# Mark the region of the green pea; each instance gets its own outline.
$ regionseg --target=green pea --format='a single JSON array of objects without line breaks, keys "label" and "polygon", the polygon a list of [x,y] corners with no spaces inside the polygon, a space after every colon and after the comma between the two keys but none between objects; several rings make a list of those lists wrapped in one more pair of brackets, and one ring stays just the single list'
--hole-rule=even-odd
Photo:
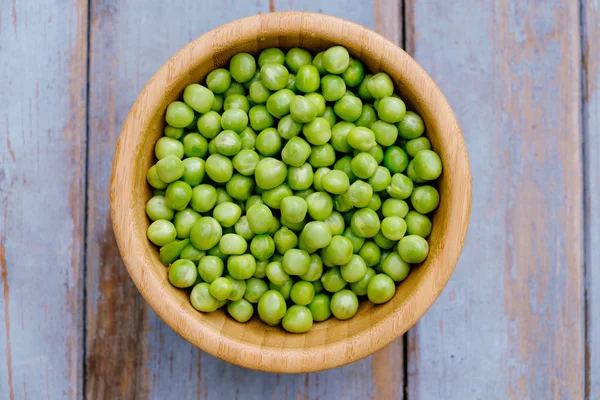
[{"label": "green pea", "polygon": [[382,211],[384,217],[389,217],[396,216],[401,218],[405,218],[409,212],[409,208],[407,203],[403,200],[391,198],[386,200],[383,204]]},{"label": "green pea", "polygon": [[197,157],[191,157],[183,160],[184,172],[181,178],[182,181],[186,183],[192,187],[194,187],[200,184],[204,178],[205,174],[205,161]]},{"label": "green pea", "polygon": [[427,182],[425,181],[427,180],[422,179],[418,176],[414,170],[414,159],[409,162],[406,172],[406,175],[415,183],[419,184]]},{"label": "green pea", "polygon": [[324,175],[322,179],[322,184],[324,189],[328,192],[334,194],[340,194],[345,193],[348,189],[350,185],[349,179],[347,175],[342,171],[336,170],[331,170]]},{"label": "green pea", "polygon": [[350,284],[350,289],[358,296],[367,295],[368,285],[371,279],[376,275],[376,271],[372,268],[368,267],[363,277],[359,280]]},{"label": "green pea", "polygon": [[398,135],[398,131],[397,127],[393,124],[388,123],[381,120],[377,120],[379,121],[374,122],[371,129],[375,135],[376,140],[380,145],[385,146],[392,146],[396,142]]},{"label": "green pea", "polygon": [[394,247],[397,243],[398,242],[393,240],[386,238],[380,230],[373,238],[374,241],[381,249],[388,250]]},{"label": "green pea", "polygon": [[256,62],[253,56],[247,53],[239,53],[234,55],[230,61],[229,68],[231,73],[231,77],[236,81],[242,83],[246,82],[253,78],[256,71]]},{"label": "green pea", "polygon": [[226,189],[228,194],[233,198],[239,201],[244,201],[248,199],[252,193],[254,186],[254,180],[250,177],[235,173],[231,178],[226,184]]},{"label": "green pea", "polygon": [[301,131],[303,125],[299,122],[295,121],[291,115],[287,115],[280,119],[278,123],[277,129],[282,139],[288,140],[298,135]]},{"label": "green pea", "polygon": [[248,114],[250,108],[250,104],[248,98],[241,94],[233,94],[225,98],[224,103],[224,110],[226,111],[230,109],[239,109]]},{"label": "green pea", "polygon": [[379,118],[385,122],[390,123],[397,123],[401,121],[404,117],[406,112],[406,107],[404,102],[400,99],[396,97],[385,97],[380,100],[378,105],[377,110]]},{"label": "green pea", "polygon": [[321,94],[317,92],[313,92],[311,93],[305,94],[305,96],[304,97],[310,101],[316,106],[317,110],[317,117],[322,117],[324,114],[326,110],[326,102],[322,94]]},{"label": "green pea", "polygon": [[229,71],[223,68],[219,68],[214,70],[208,74],[206,80],[208,88],[213,92],[218,94],[225,93],[229,88],[231,84],[231,75]]},{"label": "green pea", "polygon": [[348,122],[352,122],[358,120],[362,112],[362,102],[359,97],[350,96],[346,95],[341,98],[335,102],[334,108],[334,112],[343,120]]},{"label": "green pea", "polygon": [[213,92],[204,86],[197,84],[189,84],[185,89],[183,95],[184,102],[192,108],[197,112],[202,114],[208,112],[211,108],[214,101],[214,96]]},{"label": "green pea", "polygon": [[282,142],[278,132],[275,128],[267,128],[262,131],[258,136],[256,140],[255,146],[257,151],[264,156],[269,157],[274,156],[280,153],[282,146]]},{"label": "green pea", "polygon": [[183,136],[184,132],[184,128],[176,128],[171,126],[167,124],[164,128],[163,132],[165,136],[171,138],[175,139],[179,139]]},{"label": "green pea", "polygon": [[215,206],[213,213],[213,217],[224,227],[231,227],[235,225],[240,218],[242,210],[237,204],[230,202],[224,202]]},{"label": "green pea", "polygon": [[213,312],[217,310],[220,306],[220,302],[210,294],[210,285],[205,282],[201,282],[194,286],[194,287],[190,293],[190,300],[193,307],[199,311],[204,312]]},{"label": "green pea", "polygon": [[266,106],[258,104],[252,107],[249,112],[249,118],[252,129],[257,131],[261,131],[267,128],[272,127],[274,123],[274,119],[272,115],[267,110]]},{"label": "green pea", "polygon": [[334,165],[334,169],[342,171],[348,176],[349,182],[353,182],[357,180],[357,178],[352,171],[351,166],[352,157],[348,155],[347,155],[338,159]]},{"label": "green pea", "polygon": [[287,227],[283,227],[278,230],[275,234],[273,238],[277,252],[284,254],[288,250],[297,247],[298,243],[298,238],[296,234]]},{"label": "green pea", "polygon": [[200,117],[197,122],[197,126],[199,133],[207,139],[211,139],[217,136],[217,135],[221,130],[221,115],[214,111],[210,111]]},{"label": "green pea", "polygon": [[391,175],[389,170],[385,167],[379,166],[376,170],[374,175],[369,178],[368,182],[374,192],[380,192],[385,191],[388,186],[390,185],[391,181]]},{"label": "green pea", "polygon": [[381,233],[387,238],[391,240],[397,241],[401,239],[407,231],[407,224],[403,218],[395,216],[384,218],[381,224]]},{"label": "green pea", "polygon": [[257,260],[256,265],[256,269],[254,274],[253,277],[257,278],[262,279],[266,277],[266,266],[269,264],[270,260]]},{"label": "green pea", "polygon": [[384,274],[377,274],[370,280],[367,289],[367,294],[369,301],[375,304],[382,304],[387,302],[394,296],[396,289],[394,282],[390,277]]},{"label": "green pea", "polygon": [[261,68],[260,72],[261,80],[262,84],[268,89],[272,91],[277,91],[285,88],[289,78],[289,73],[287,69],[284,65],[275,63],[265,63]]},{"label": "green pea", "polygon": [[361,280],[365,275],[367,271],[367,266],[365,262],[359,255],[353,254],[351,257],[349,262],[345,264],[340,267],[340,272],[344,280],[350,283],[357,282]]},{"label": "green pea", "polygon": [[355,58],[351,58],[348,67],[342,72],[342,77],[346,85],[350,87],[356,87],[362,82],[365,75],[364,72],[364,67],[363,63],[359,60]]},{"label": "green pea", "polygon": [[346,286],[347,282],[343,278],[340,271],[339,266],[334,267],[330,268],[322,275],[321,280],[322,285],[325,290],[331,293],[337,292],[341,290]]},{"label": "green pea", "polygon": [[318,191],[323,191],[325,190],[322,184],[322,181],[323,177],[332,169],[330,169],[326,167],[320,167],[322,168],[318,168],[314,174],[313,184],[314,188]]},{"label": "green pea", "polygon": [[307,202],[303,198],[295,196],[289,196],[281,199],[281,216],[289,222],[296,223],[301,222],[305,217],[308,209]]},{"label": "green pea", "polygon": [[212,282],[209,287],[210,294],[218,300],[222,301],[227,300],[233,290],[233,286],[230,280],[224,277],[219,277]]},{"label": "green pea", "polygon": [[218,257],[210,255],[207,255],[200,260],[198,266],[198,271],[201,278],[208,283],[212,283],[216,279],[223,275],[224,267],[224,263],[222,259]]},{"label": "green pea", "polygon": [[266,233],[271,228],[273,215],[270,209],[266,205],[262,204],[257,204],[249,208],[246,212],[246,214],[250,228],[255,234],[261,234]]},{"label": "green pea", "polygon": [[244,298],[248,301],[252,303],[258,303],[259,299],[268,291],[268,284],[263,280],[258,278],[252,277],[246,281],[246,289],[244,294]]},{"label": "green pea", "polygon": [[323,53],[322,60],[323,66],[326,71],[333,74],[341,74],[348,68],[350,61],[350,57],[348,51],[344,47],[340,46],[333,46]]},{"label": "green pea", "polygon": [[190,238],[195,247],[201,250],[208,250],[217,245],[221,239],[222,233],[222,227],[213,217],[201,217],[193,225],[190,232]]},{"label": "green pea", "polygon": [[312,314],[313,320],[319,322],[327,320],[331,316],[330,301],[330,297],[326,294],[317,294],[314,298],[312,302],[308,306],[308,308]]},{"label": "green pea", "polygon": [[287,53],[285,59],[286,64],[293,73],[297,74],[300,68],[305,65],[311,65],[313,59],[311,54],[307,50],[300,48],[291,48]]},{"label": "green pea", "polygon": [[174,226],[170,221],[164,220],[156,220],[148,227],[147,232],[147,236],[149,240],[153,243],[158,246],[163,246],[175,240],[177,235],[176,230]]},{"label": "green pea", "polygon": [[352,172],[359,178],[363,179],[367,179],[374,175],[377,169],[378,164],[374,157],[370,154],[366,152],[361,152],[355,156],[354,156],[350,164]]},{"label": "green pea", "polygon": [[296,75],[292,73],[290,73],[288,77],[288,81],[285,88],[290,90],[295,93],[299,92],[298,91],[295,85],[296,77]]},{"label": "green pea", "polygon": [[319,249],[327,247],[330,243],[332,239],[332,235],[328,225],[322,221],[311,221],[306,224],[302,232],[301,236],[307,246],[314,249]]},{"label": "green pea", "polygon": [[174,101],[168,105],[166,112],[165,119],[167,124],[176,128],[185,128],[193,121],[194,117],[194,112],[191,107],[183,102],[178,101]]},{"label": "green pea", "polygon": [[254,175],[255,170],[256,166],[260,160],[259,155],[255,151],[251,150],[241,150],[234,156],[232,162],[233,168],[241,174],[246,176],[250,176]]},{"label": "green pea", "polygon": [[326,101],[336,101],[343,97],[346,91],[346,85],[344,81],[341,77],[334,75],[325,75],[321,80],[322,94]]},{"label": "green pea", "polygon": [[325,145],[330,140],[331,136],[331,129],[329,123],[326,119],[321,117],[316,117],[312,122],[307,123],[303,126],[302,131],[307,141],[314,145]]},{"label": "green pea", "polygon": [[413,182],[405,174],[397,173],[392,176],[392,180],[390,184],[386,190],[389,195],[393,198],[400,199],[404,200],[410,196],[413,190]]},{"label": "green pea", "polygon": [[286,166],[282,161],[272,158],[267,157],[260,160],[256,167],[255,174],[255,180],[258,187],[264,190],[268,190],[280,185],[285,182],[287,175],[287,170]]},{"label": "green pea", "polygon": [[179,158],[174,155],[169,155],[159,160],[156,164],[156,172],[160,181],[167,183],[173,182],[181,178],[184,172],[184,165],[180,158]]},{"label": "green pea", "polygon": [[233,174],[233,167],[232,163],[230,159],[220,154],[213,154],[209,156],[205,163],[205,171],[209,178],[218,183],[224,183],[230,180]]},{"label": "green pea", "polygon": [[398,282],[403,281],[408,275],[410,271],[410,265],[402,259],[398,253],[392,252],[386,258],[382,263],[381,266],[383,272],[395,281]]},{"label": "green pea", "polygon": [[287,171],[287,177],[286,182],[291,189],[296,190],[305,190],[309,188],[313,184],[314,176],[313,170],[312,166],[308,163],[304,163],[298,167],[289,167]]},{"label": "green pea", "polygon": [[343,153],[348,153],[352,151],[352,147],[348,144],[347,137],[349,133],[355,126],[355,124],[351,122],[340,121],[333,126],[331,133],[331,144],[336,151]]},{"label": "green pea", "polygon": [[420,137],[424,133],[425,129],[424,123],[421,117],[417,114],[411,111],[407,111],[404,116],[404,117],[397,125],[399,132],[399,137],[406,139],[414,139]]},{"label": "green pea", "polygon": [[283,255],[282,264],[284,270],[290,275],[301,275],[305,274],[308,270],[310,263],[310,255],[305,251],[297,249],[290,249]]},{"label": "green pea", "polygon": [[314,92],[319,89],[320,83],[320,77],[317,68],[312,65],[302,65],[298,70],[296,74],[295,87],[300,91],[306,93]]},{"label": "green pea", "polygon": [[300,123],[307,123],[313,121],[317,116],[317,108],[313,102],[305,97],[306,96],[296,95],[292,101],[290,107],[290,114],[294,120]]},{"label": "green pea", "polygon": [[[442,169],[442,163],[440,158],[437,153],[431,150],[420,150],[416,155],[413,160],[414,171],[419,178],[426,180],[432,180],[437,179],[441,175]],[[160,169],[159,172],[159,178],[160,176]],[[161,180],[165,180],[161,178]],[[158,162],[157,165],[158,168]]]},{"label": "green pea", "polygon": [[373,195],[373,188],[368,183],[358,180],[351,184],[348,190],[348,194],[353,206],[359,208],[367,206]]},{"label": "green pea", "polygon": [[246,95],[246,91],[244,85],[240,83],[236,82],[231,82],[229,89],[223,94],[225,101],[228,97],[232,96],[239,95]]},{"label": "green pea", "polygon": [[[312,281],[310,282],[318,281],[321,277],[323,273],[323,264],[321,258],[316,254],[310,254],[310,261],[308,271],[304,274],[300,275],[300,279],[307,281]],[[313,291],[315,289],[313,284]]]},{"label": "green pea", "polygon": [[324,192],[315,192],[307,197],[306,201],[308,206],[308,212],[312,219],[319,221],[324,221],[333,211],[333,203],[332,199],[330,195]]},{"label": "green pea", "polygon": [[176,157],[180,159],[184,157],[184,147],[182,143],[178,140],[172,138],[166,137],[161,137],[157,142],[155,146],[155,155],[158,160],[160,160],[170,155],[174,155]]},{"label": "green pea", "polygon": [[182,249],[182,250],[178,257],[181,259],[186,259],[198,264],[201,259],[207,254],[203,251],[198,250],[193,244],[189,243]]},{"label": "green pea", "polygon": [[306,221],[304,221],[297,223],[293,223],[289,222],[282,218],[280,221],[282,225],[287,227],[291,230],[295,232],[301,232],[305,225],[306,225]]},{"label": "green pea", "polygon": [[389,146],[385,152],[384,158],[383,162],[386,168],[393,174],[403,172],[407,168],[408,164],[408,157],[404,150],[397,146]]},{"label": "green pea", "polygon": [[228,302],[227,306],[227,310],[230,316],[231,316],[237,321],[242,323],[246,322],[250,320],[254,312],[254,308],[250,302],[245,299],[240,299],[236,301],[232,301]]},{"label": "green pea", "polygon": [[273,240],[270,235],[266,234],[259,234],[254,237],[251,242],[250,249],[252,255],[258,260],[266,260],[270,258],[274,254],[275,250],[275,245]]},{"label": "green pea", "polygon": [[162,219],[165,220],[172,220],[175,214],[173,210],[167,205],[166,205],[164,196],[153,196],[146,204],[145,209],[146,213],[151,220],[154,221]]},{"label": "green pea", "polygon": [[245,293],[246,287],[247,285],[245,280],[241,280],[237,279],[230,275],[225,275],[225,278],[231,282],[233,289],[231,293],[228,298],[229,301],[237,301],[242,299]]},{"label": "green pea", "polygon": [[331,301],[330,307],[333,314],[337,319],[341,320],[345,320],[350,318],[354,316],[358,310],[358,300],[356,295],[351,290],[345,289],[336,293],[332,296]]},{"label": "green pea", "polygon": [[207,184],[202,184],[197,186],[192,189],[192,197],[190,202],[190,206],[196,211],[201,213],[209,211],[213,208],[216,203],[217,199],[217,193],[216,189],[212,186]]},{"label": "green pea", "polygon": [[205,157],[208,149],[208,142],[204,137],[197,133],[188,133],[183,139],[183,144],[185,157]]},{"label": "green pea", "polygon": [[427,214],[435,210],[439,204],[440,199],[439,192],[433,186],[425,185],[414,189],[411,195],[411,203],[416,211],[422,214]]},{"label": "green pea", "polygon": [[327,74],[327,71],[324,69],[322,61],[322,57],[324,53],[325,52],[320,52],[315,55],[315,56],[312,61],[312,65],[316,68],[321,76]]},{"label": "green pea", "polygon": [[272,93],[272,91],[265,86],[262,81],[256,81],[251,84],[249,89],[249,93],[251,100],[257,104],[263,104],[267,102]]},{"label": "green pea", "polygon": [[353,243],[347,238],[341,235],[337,235],[332,237],[329,245],[322,250],[321,255],[324,264],[328,266],[343,265],[349,262],[353,253]]},{"label": "green pea", "polygon": [[242,255],[234,255],[228,258],[227,263],[227,269],[230,275],[236,279],[248,279],[252,277],[256,269],[256,261],[253,255],[249,254],[244,254]]},{"label": "green pea", "polygon": [[[224,261],[226,261],[229,257],[229,255],[227,255],[221,252],[219,247],[218,244],[213,247],[207,251],[207,255],[215,256],[219,258]],[[228,229],[228,231],[227,232],[223,231],[225,234],[230,233],[229,229],[231,228],[225,228]]]},{"label": "green pea", "polygon": [[276,285],[281,285],[290,280],[290,275],[284,270],[281,261],[273,261],[268,264],[265,271],[266,275],[270,282]]},{"label": "green pea", "polygon": [[189,238],[191,229],[194,224],[201,216],[199,213],[190,208],[186,208],[186,209],[179,211],[175,214],[174,225],[177,231],[177,237],[181,239]]},{"label": "green pea", "polygon": [[394,89],[393,83],[389,75],[384,72],[380,72],[370,77],[367,83],[367,89],[371,95],[376,99],[380,99],[392,96]]},{"label": "green pea", "polygon": [[282,320],[282,325],[285,330],[291,333],[303,333],[307,332],[312,328],[313,322],[313,318],[311,313],[309,309],[302,305],[293,305],[287,310],[285,315]]},{"label": "green pea", "polygon": [[157,169],[156,165],[154,165],[148,169],[146,176],[147,182],[153,187],[157,189],[165,189],[168,185],[169,184],[162,181],[161,181],[158,175]]},{"label": "green pea", "polygon": [[426,238],[430,235],[432,228],[432,224],[430,219],[425,215],[423,215],[415,211],[410,211],[406,216],[405,220],[407,227],[407,233],[410,235],[417,235]]},{"label": "green pea", "polygon": [[339,212],[345,213],[351,210],[352,210],[353,206],[349,191],[342,194],[335,196],[334,201],[334,208]]},{"label": "green pea", "polygon": [[334,211],[324,222],[328,225],[331,235],[341,235],[343,232],[345,227],[345,223],[342,215],[338,212]]},{"label": "green pea", "polygon": [[247,127],[239,134],[242,146],[241,147],[242,150],[254,150],[257,137],[256,133],[249,127]]},{"label": "green pea", "polygon": [[285,300],[281,293],[276,290],[269,290],[263,294],[258,302],[257,312],[262,321],[270,325],[278,325],[283,317],[284,317],[287,310]]},{"label": "green pea", "polygon": [[[233,132],[240,133],[248,126],[249,118],[248,114],[243,110],[234,108],[223,112],[221,119],[221,125],[224,130],[235,131]],[[252,126],[255,130],[254,125]]]},{"label": "green pea", "polygon": [[360,83],[357,92],[359,97],[364,100],[367,101],[373,100],[374,98],[368,90],[367,86],[369,81],[372,77],[374,75],[370,74],[366,74],[363,79]]},{"label": "green pea", "polygon": [[267,63],[271,63],[282,64],[285,62],[285,56],[282,50],[278,48],[267,48],[262,51],[259,55],[258,61],[258,65],[261,67]]},{"label": "green pea", "polygon": [[420,236],[416,235],[407,235],[402,238],[398,243],[398,252],[401,258],[406,262],[412,264],[420,263],[424,261],[427,256],[429,251],[429,247],[427,241]]},{"label": "green pea", "polygon": [[315,192],[316,191],[312,188],[310,187],[308,188],[303,190],[299,190],[295,192],[295,194],[296,196],[304,198],[306,200],[307,197],[311,194]]},{"label": "green pea", "polygon": [[431,150],[431,144],[429,140],[425,137],[420,137],[415,139],[409,140],[406,144],[406,151],[411,157],[415,157],[418,152],[422,150]]},{"label": "green pea", "polygon": [[270,114],[277,118],[281,118],[289,113],[291,104],[295,96],[294,92],[288,89],[282,89],[271,95],[268,99],[266,103],[266,108]]},{"label": "green pea", "polygon": [[243,216],[235,223],[234,227],[235,233],[243,237],[247,241],[252,239],[255,235],[250,228],[247,217]]},{"label": "green pea", "polygon": [[167,188],[165,196],[165,204],[169,207],[174,210],[180,211],[186,208],[192,197],[192,189],[189,184],[182,181],[175,181],[170,184]]},{"label": "green pea", "polygon": [[324,145],[313,146],[309,159],[309,163],[313,166],[318,168],[321,167],[327,167],[332,166],[335,162],[336,154],[335,156],[335,151],[330,144],[324,144]]},{"label": "green pea", "polygon": [[377,115],[374,109],[370,105],[366,104],[363,106],[361,114],[358,120],[355,121],[355,124],[362,127],[371,128],[373,124],[377,121]]},{"label": "green pea", "polygon": [[290,296],[292,301],[296,304],[304,306],[308,305],[313,299],[315,294],[314,290],[314,286],[310,282],[302,281],[297,281],[293,286],[291,290]]},{"label": "green pea", "polygon": [[245,205],[245,209],[247,210],[252,206],[256,204],[264,204],[264,202],[261,196],[256,194],[255,195],[251,195],[247,200]]},{"label": "green pea", "polygon": [[224,95],[222,94],[215,94],[215,96],[212,107],[211,106],[211,111],[218,112],[219,112],[223,109],[224,99]]},{"label": "green pea", "polygon": [[336,124],[337,120],[337,117],[334,111],[332,106],[327,105],[322,117],[327,120],[330,126],[332,127]]},{"label": "green pea", "polygon": [[[189,243],[189,239],[186,239],[178,241],[177,240],[167,244],[167,245],[161,247],[159,252],[160,260],[162,264],[167,266],[175,261],[180,255],[183,250]],[[193,282],[187,286],[191,286],[194,282]]]},{"label": "green pea", "polygon": [[[312,282],[315,289],[315,293],[317,294],[321,293],[324,289],[324,288],[321,282],[320,278],[317,280]],[[317,255],[316,257],[318,257]]]},{"label": "green pea", "polygon": [[373,237],[379,232],[380,226],[380,220],[375,211],[368,208],[362,208],[364,209],[357,210],[352,217],[351,226],[353,233],[361,237],[368,238]]}]

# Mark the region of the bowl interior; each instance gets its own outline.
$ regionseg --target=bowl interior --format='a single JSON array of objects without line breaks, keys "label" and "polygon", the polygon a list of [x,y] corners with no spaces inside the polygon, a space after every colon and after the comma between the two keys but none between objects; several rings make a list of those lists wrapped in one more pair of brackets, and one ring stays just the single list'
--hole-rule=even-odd
[{"label": "bowl interior", "polygon": [[[433,82],[411,57],[379,35],[358,25],[337,18],[305,13],[276,13],[243,19],[211,31],[188,45],[164,65],[148,84],[133,107],[123,129],[116,154],[111,195],[114,228],[122,255],[132,278],[150,305],[171,327],[190,342],[216,356],[249,368],[285,372],[310,371],[338,366],[361,358],[384,346],[405,332],[431,305],[447,281],[457,261],[466,232],[470,200],[470,177],[466,151],[458,125],[445,99]],[[353,56],[362,60],[371,72],[384,71],[391,76],[408,109],[418,112],[425,120],[427,136],[443,161],[444,171],[437,184],[441,197],[441,202],[433,217],[433,230],[429,238],[430,253],[426,261],[413,269],[406,280],[399,285],[393,299],[384,305],[377,306],[362,300],[357,316],[347,321],[330,320],[316,324],[307,334],[290,334],[262,323],[255,317],[246,324],[238,323],[221,310],[207,314],[196,311],[190,304],[187,291],[173,288],[167,280],[166,268],[159,262],[158,251],[146,238],[146,230],[149,225],[144,206],[152,194],[145,180],[146,171],[154,162],[153,148],[164,128],[164,114],[168,104],[181,97],[184,88],[191,83],[203,82],[207,73],[218,67],[226,66],[231,56],[242,51],[256,54],[266,47],[289,48],[299,46],[317,52],[334,44],[344,45]]]}]

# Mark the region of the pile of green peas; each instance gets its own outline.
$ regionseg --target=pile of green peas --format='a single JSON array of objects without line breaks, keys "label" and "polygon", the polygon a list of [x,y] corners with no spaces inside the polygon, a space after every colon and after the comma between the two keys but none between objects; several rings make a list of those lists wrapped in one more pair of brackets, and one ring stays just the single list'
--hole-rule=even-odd
[{"label": "pile of green peas", "polygon": [[191,305],[201,312],[212,312],[223,306],[239,322],[247,322],[256,310],[260,319],[271,326],[281,324],[287,332],[300,333],[310,330],[314,321],[324,321],[332,316],[343,321],[356,315],[361,296],[378,305],[387,302],[395,295],[396,285],[407,277],[412,266],[427,259],[432,222],[428,215],[436,209],[441,197],[432,183],[442,173],[442,163],[425,134],[425,124],[419,115],[410,111],[395,92],[391,78],[384,72],[369,74],[360,60],[351,57],[344,47],[334,46],[314,56],[303,48],[263,50],[257,58],[244,52],[231,57],[228,69],[218,68],[207,75],[205,85],[193,83],[185,88],[182,100],[170,103],[166,110],[164,134],[155,145],[156,164],[147,171],[147,182],[155,189],[145,211],[152,222],[146,233],[150,241],[160,248],[160,260],[168,269],[168,279],[173,286],[189,290]]}]

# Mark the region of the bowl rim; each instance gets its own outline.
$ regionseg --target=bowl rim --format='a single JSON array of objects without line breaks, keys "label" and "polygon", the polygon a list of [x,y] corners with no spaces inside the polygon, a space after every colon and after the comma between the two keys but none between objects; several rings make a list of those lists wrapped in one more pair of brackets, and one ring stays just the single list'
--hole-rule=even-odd
[{"label": "bowl rim", "polygon": [[[361,25],[338,17],[308,12],[275,12],[241,18],[215,28],[191,41],[163,64],[140,92],[130,110],[120,133],[114,157],[110,185],[110,199],[111,217],[117,245],[130,277],[146,301],[165,323],[190,343],[211,355],[240,366],[257,370],[284,373],[313,372],[337,367],[363,358],[384,347],[402,335],[422,317],[440,295],[456,266],[466,238],[470,218],[472,181],[468,156],[463,136],[455,116],[445,97],[434,81],[416,61],[402,49],[383,36]],[[132,161],[124,149],[127,138],[140,133],[135,127],[138,116],[132,111],[144,105],[144,99],[156,82],[168,82],[172,74],[170,70],[173,64],[184,57],[191,57],[195,48],[212,41],[219,32],[225,29],[238,30],[249,25],[267,26],[283,17],[290,18],[315,18],[325,25],[344,24],[344,28],[361,34],[361,39],[379,43],[389,52],[393,52],[406,64],[403,68],[415,75],[429,92],[428,97],[437,99],[435,114],[444,114],[448,135],[452,135],[457,149],[455,153],[464,156],[465,167],[461,169],[461,179],[465,179],[464,190],[460,195],[463,202],[458,218],[462,224],[456,237],[451,239],[454,243],[446,251],[446,267],[424,276],[424,280],[416,287],[414,296],[420,305],[416,310],[411,310],[408,317],[397,310],[363,332],[353,336],[351,345],[342,340],[308,348],[267,348],[249,343],[242,343],[209,329],[197,331],[181,329],[182,324],[192,324],[196,328],[202,328],[205,324],[196,320],[182,309],[178,301],[167,294],[162,281],[145,272],[147,260],[141,253],[125,250],[146,239],[131,234],[131,226],[126,223],[132,220],[131,208],[116,205],[129,205],[125,191],[121,190],[123,184],[131,179],[130,172],[122,173],[122,164],[131,165]],[[376,327],[378,337],[374,341],[372,332]],[[294,363],[287,363],[288,358],[295,358]]]}]

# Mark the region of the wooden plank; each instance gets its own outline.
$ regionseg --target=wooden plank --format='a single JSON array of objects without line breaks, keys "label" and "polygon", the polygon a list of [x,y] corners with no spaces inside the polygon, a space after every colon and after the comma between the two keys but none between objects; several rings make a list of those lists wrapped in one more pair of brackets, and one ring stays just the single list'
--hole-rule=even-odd
[{"label": "wooden plank", "polygon": [[[356,0],[341,0],[324,4],[319,1],[259,1],[251,3],[242,0],[180,2],[178,8],[157,2],[128,1],[117,4],[111,1],[93,0],[91,8],[89,185],[87,275],[88,306],[87,362],[88,396],[95,398],[133,397],[218,399],[243,397],[248,399],[277,398],[401,398],[403,391],[402,368],[403,364],[402,341],[397,342],[372,357],[342,368],[317,374],[293,375],[266,374],[242,369],[200,352],[178,336],[148,308],[131,283],[123,266],[116,248],[108,214],[108,188],[112,157],[119,131],[130,106],[144,84],[161,64],[188,41],[214,27],[233,19],[262,12],[291,9],[316,11],[340,16],[373,27],[375,18],[373,3]],[[400,32],[389,16],[382,32]],[[380,4],[387,5],[393,2],[379,0]]]},{"label": "wooden plank", "polygon": [[83,338],[81,333],[83,325],[83,276],[86,128],[87,0],[39,1],[5,1],[0,10],[0,69],[2,73],[2,94],[0,101],[0,274],[2,296],[0,304],[0,399],[82,399]]},{"label": "wooden plank", "polygon": [[584,82],[583,91],[584,172],[586,188],[585,192],[585,216],[584,220],[586,237],[585,249],[586,277],[586,309],[587,313],[585,367],[586,365],[586,399],[600,399],[600,271],[598,267],[600,263],[600,200],[598,196],[600,189],[600,57],[600,2],[596,0],[584,0],[582,9],[583,49],[583,76]]},{"label": "wooden plank", "polygon": [[486,2],[464,0],[452,2],[409,1],[412,12],[408,17],[414,30],[415,57],[436,80],[454,108],[466,139],[472,166],[474,195],[469,234],[460,262],[448,286],[438,301],[419,323],[409,340],[408,397],[414,399],[584,399],[583,236],[581,127],[579,2],[554,0],[539,3],[510,0]]}]

